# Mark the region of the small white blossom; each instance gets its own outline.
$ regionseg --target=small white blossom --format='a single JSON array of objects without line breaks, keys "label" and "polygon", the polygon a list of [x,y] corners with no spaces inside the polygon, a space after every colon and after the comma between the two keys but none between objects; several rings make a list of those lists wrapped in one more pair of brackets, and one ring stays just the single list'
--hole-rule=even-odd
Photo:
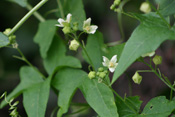
[{"label": "small white blossom", "polygon": [[83,25],[83,29],[86,33],[90,34],[94,34],[95,33],[97,28],[99,27],[95,25],[91,25],[91,18],[89,18],[85,21],[84,21]]},{"label": "small white blossom", "polygon": [[110,72],[114,72],[116,67],[117,67],[118,63],[116,63],[117,61],[117,55],[115,55],[110,59],[112,60],[110,60],[104,56],[103,57],[103,61],[105,62],[102,62],[103,66],[108,67],[110,71]]},{"label": "small white blossom", "polygon": [[67,16],[66,20],[65,20],[61,18],[58,19],[58,21],[60,24],[55,25],[59,27],[64,27],[69,25],[71,21],[72,16],[73,15],[69,13]]},{"label": "small white blossom", "polygon": [[153,52],[151,52],[141,55],[143,57],[147,57],[147,56],[151,57],[154,56],[155,52],[154,50]]}]

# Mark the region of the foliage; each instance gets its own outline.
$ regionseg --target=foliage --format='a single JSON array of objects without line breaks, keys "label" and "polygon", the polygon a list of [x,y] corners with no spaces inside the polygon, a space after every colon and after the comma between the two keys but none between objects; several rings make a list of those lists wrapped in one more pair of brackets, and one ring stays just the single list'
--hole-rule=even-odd
[{"label": "foliage", "polygon": [[[86,106],[93,109],[99,117],[105,117],[151,117],[156,116],[163,117],[171,115],[175,109],[175,103],[174,98],[172,101],[172,94],[175,90],[174,86],[165,75],[161,73],[158,65],[162,63],[162,57],[156,55],[157,59],[153,58],[156,49],[166,40],[175,40],[175,25],[171,25],[169,16],[175,15],[175,7],[174,9],[175,2],[172,0],[155,0],[156,5],[159,5],[159,8],[155,8],[155,6],[147,0],[146,3],[154,12],[146,12],[146,14],[130,13],[124,11],[123,8],[126,1],[115,0],[110,8],[119,14],[122,13],[139,21],[140,23],[132,33],[127,42],[120,43],[121,41],[111,47],[107,44],[104,43],[103,34],[98,30],[96,25],[91,25],[91,17],[86,20],[86,16],[82,0],[65,0],[63,1],[57,0],[59,12],[56,16],[59,16],[58,22],[54,19],[46,19],[36,11],[38,9],[48,1],[46,0],[42,0],[35,7],[31,8],[29,12],[7,33],[0,32],[0,48],[5,47],[13,48],[19,52],[20,56],[13,56],[25,62],[29,65],[27,66],[22,66],[19,72],[20,74],[20,82],[16,88],[7,96],[4,93],[0,98],[5,97],[0,104],[0,108],[2,108],[9,103],[12,111],[9,116],[18,116],[17,107],[17,103],[11,104],[12,100],[22,94],[23,96],[23,105],[28,116],[31,117],[44,117],[46,111],[49,98],[50,90],[53,90],[56,95],[58,100],[57,105],[58,110],[57,113],[57,117],[61,117],[65,115],[74,114],[69,112],[72,103],[72,99],[77,90],[80,90],[84,97],[87,103]],[[133,81],[138,84],[140,84],[143,78],[137,73],[141,72],[153,72],[166,85],[171,89],[170,100],[169,100],[164,96],[155,97],[149,101],[142,112],[140,108],[142,103],[139,96],[131,96],[122,98],[112,87],[112,85],[127,69],[135,61],[141,62],[147,65],[151,69],[146,71],[142,70],[136,71],[136,76],[133,78],[137,81],[140,78],[138,82]],[[38,25],[38,29],[33,40],[38,45],[46,74],[41,73],[38,69],[30,63],[19,48],[14,33],[33,13],[40,22]],[[22,7],[29,8],[29,3],[25,0],[11,0],[9,1],[14,2]],[[85,71],[82,63],[86,61],[87,62],[89,71]],[[110,76],[111,78],[110,68],[114,68],[115,70],[111,81]],[[145,56],[149,56],[151,62],[149,63],[144,60]],[[72,51],[78,55],[82,55],[82,57],[72,56]],[[105,66],[101,62],[106,62]],[[75,42],[70,45],[69,42]],[[83,104],[76,103],[80,106]],[[106,59],[108,58],[113,58],[110,60]],[[152,59],[154,64],[152,66]]]}]

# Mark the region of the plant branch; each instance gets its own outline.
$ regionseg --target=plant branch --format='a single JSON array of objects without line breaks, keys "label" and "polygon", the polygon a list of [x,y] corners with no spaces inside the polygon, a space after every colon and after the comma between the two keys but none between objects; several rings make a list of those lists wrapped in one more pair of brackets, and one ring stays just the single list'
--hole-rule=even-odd
[{"label": "plant branch", "polygon": [[57,0],[57,1],[59,8],[60,13],[62,18],[64,19],[65,17],[62,5],[60,1],[61,0]]},{"label": "plant branch", "polygon": [[[40,22],[44,22],[45,21],[44,17],[43,17],[36,11],[35,13],[34,11],[34,15]],[[28,3],[26,7],[29,11],[32,10],[32,6],[29,4]]]},{"label": "plant branch", "polygon": [[32,9],[17,23],[8,34],[7,36],[9,36],[15,32],[28,18],[36,11],[49,0],[43,0],[41,1]]}]

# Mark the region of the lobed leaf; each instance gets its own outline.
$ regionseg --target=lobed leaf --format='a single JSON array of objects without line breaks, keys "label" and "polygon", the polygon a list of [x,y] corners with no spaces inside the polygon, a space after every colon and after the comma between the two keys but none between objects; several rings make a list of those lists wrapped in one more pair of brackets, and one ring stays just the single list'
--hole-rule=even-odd
[{"label": "lobed leaf", "polygon": [[95,80],[91,80],[87,77],[86,77],[83,82],[80,88],[80,89],[82,92],[85,98],[88,103],[97,113],[100,117],[117,117],[119,116],[117,111],[117,107],[114,100],[114,96],[110,88],[106,85],[102,83],[99,83]]},{"label": "lobed leaf", "polygon": [[39,25],[38,31],[35,36],[34,38],[34,42],[38,44],[39,44],[40,48],[40,53],[42,57],[42,58],[46,58],[47,57],[47,53],[52,43],[54,35],[55,35],[56,28],[55,23],[56,25],[56,21],[54,20],[48,20],[44,22],[41,22]]},{"label": "lobed leaf", "polygon": [[171,101],[167,100],[165,96],[158,96],[160,97],[156,97],[150,100],[145,107],[143,111],[140,115],[140,117],[156,117],[154,116],[163,117],[168,117],[172,112],[175,108],[175,101]]},{"label": "lobed leaf", "polygon": [[0,33],[0,48],[8,45],[10,42],[7,36],[5,35],[1,32]]},{"label": "lobed leaf", "polygon": [[[43,82],[43,80],[40,74],[34,70],[34,69],[30,67],[25,66],[21,68],[20,71],[20,77],[21,81],[19,85],[7,96],[7,100],[9,100],[13,98],[16,98],[18,96],[25,90],[32,87],[33,86],[38,84],[39,83]],[[4,101],[2,101],[0,105],[0,108],[3,108],[7,103]]]},{"label": "lobed leaf", "polygon": [[159,47],[161,43],[168,39],[175,39],[175,27],[170,28],[157,16],[153,13],[152,13],[144,15],[134,14],[133,14],[141,23],[134,31],[129,39],[126,43],[123,51],[121,56],[117,67],[113,76],[112,83],[114,83],[123,72],[138,58],[142,55],[146,53],[148,53],[154,51]]},{"label": "lobed leaf", "polygon": [[65,55],[66,51],[66,49],[65,45],[59,36],[57,37],[55,36],[52,43],[51,47],[48,52],[48,55],[46,59],[44,59],[44,66],[47,72],[50,74],[56,69],[61,66],[66,66],[74,68],[81,68],[81,64],[79,60],[71,56],[67,56]]},{"label": "lobed leaf", "polygon": [[78,69],[68,68],[64,68],[66,69],[62,69],[57,73],[52,82],[52,86],[58,90],[59,90],[58,101],[58,106],[60,107],[58,113],[57,112],[57,117],[62,117],[62,115],[68,111],[69,105],[72,98],[76,90],[80,85],[81,83],[87,75],[84,71]]},{"label": "lobed leaf", "polygon": [[116,103],[118,110],[119,116],[124,117],[135,117],[139,115],[140,105],[141,107],[142,101],[140,101],[138,96],[128,97],[124,99],[123,99],[119,96],[117,94],[116,99]]},{"label": "lobed leaf", "polygon": [[49,78],[43,82],[37,84],[32,86],[30,89],[28,89],[23,92],[23,104],[27,114],[30,117],[45,117],[45,113],[46,109],[49,96],[50,88],[50,82],[51,78]]}]

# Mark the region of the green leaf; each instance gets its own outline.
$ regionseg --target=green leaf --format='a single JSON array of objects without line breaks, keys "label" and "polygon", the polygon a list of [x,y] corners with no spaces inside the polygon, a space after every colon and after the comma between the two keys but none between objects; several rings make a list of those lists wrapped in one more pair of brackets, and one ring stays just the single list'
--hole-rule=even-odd
[{"label": "green leaf", "polygon": [[[100,67],[102,66],[102,56],[104,55],[102,51],[104,45],[103,41],[103,37],[102,33],[98,32],[94,33],[96,34],[90,35],[88,36],[87,43],[85,49],[86,47],[87,52],[93,63],[96,70]],[[83,52],[83,56],[86,61],[90,64],[90,63],[87,56],[86,55],[84,51]]]},{"label": "green leaf", "polygon": [[43,82],[40,83],[32,86],[31,88],[24,91],[23,94],[23,104],[28,116],[29,117],[45,117],[45,113],[46,109],[49,96],[50,86],[50,82],[51,78],[49,78]]},{"label": "green leaf", "polygon": [[160,97],[156,97],[152,99],[150,99],[152,100],[148,102],[143,111],[140,115],[142,117],[156,117],[154,116],[161,117],[168,117],[172,112],[175,108],[175,101],[171,101],[167,100],[165,96],[158,96]]},{"label": "green leaf", "polygon": [[48,52],[48,55],[46,59],[44,59],[44,66],[48,73],[50,74],[57,68],[61,66],[66,66],[76,68],[81,68],[81,64],[79,60],[71,56],[67,56],[65,55],[66,51],[66,49],[65,45],[61,39],[62,38],[58,37],[55,36],[52,43],[51,47]]},{"label": "green leaf", "polygon": [[131,117],[135,117],[139,115],[139,112],[142,101],[140,101],[138,96],[130,97],[126,97],[128,98],[122,99],[118,94],[116,97],[116,103],[118,110],[119,116],[124,117],[129,117],[127,116]]},{"label": "green leaf", "polygon": [[57,73],[52,82],[53,87],[57,89],[58,91],[59,89],[58,102],[58,106],[60,107],[58,113],[57,112],[57,117],[62,117],[62,114],[66,113],[68,110],[70,102],[76,90],[80,85],[82,81],[87,75],[84,71],[76,69],[68,68],[64,69],[62,69]]},{"label": "green leaf", "polygon": [[79,28],[79,30],[82,30],[83,24],[83,23],[86,19],[86,17],[83,4],[82,1],[83,0],[68,0],[70,1],[66,1],[64,5],[64,10],[66,14],[71,13],[72,15],[72,21],[70,22],[78,22]]},{"label": "green leaf", "polygon": [[173,0],[156,0],[156,3],[160,4],[159,5],[159,11],[163,16],[167,16],[175,14],[175,6],[174,8],[175,4],[175,1]]},{"label": "green leaf", "polygon": [[10,42],[7,36],[5,35],[1,32],[0,33],[0,48],[8,45]]},{"label": "green leaf", "polygon": [[129,39],[126,43],[123,51],[121,56],[117,67],[114,74],[112,81],[113,84],[123,72],[138,58],[142,55],[156,50],[160,45],[163,42],[168,39],[175,39],[175,27],[173,27],[170,29],[159,17],[154,14],[149,13],[151,14],[142,15],[134,14],[136,18],[140,20],[141,22],[141,23],[134,31]]},{"label": "green leaf", "polygon": [[124,47],[125,43],[121,44],[120,44],[110,47],[108,47],[104,52],[104,56],[105,56],[110,59],[111,58],[115,55],[117,55],[117,60],[119,60]]},{"label": "green leaf", "polygon": [[84,80],[84,81],[81,86],[80,89],[82,92],[86,100],[91,107],[97,112],[100,117],[116,117],[120,116],[118,114],[116,105],[114,100],[114,96],[110,88],[106,85],[102,83],[99,83],[95,80],[90,80],[87,76]]},{"label": "green leaf", "polygon": [[38,31],[35,36],[34,39],[35,43],[39,44],[40,48],[40,51],[42,58],[46,58],[47,57],[47,53],[51,45],[56,29],[56,25],[55,27],[56,21],[54,20],[48,20],[44,22],[41,22],[39,25]]},{"label": "green leaf", "polygon": [[26,7],[27,5],[27,0],[6,0],[12,2],[13,2],[23,7]]},{"label": "green leaf", "polygon": [[[117,59],[119,59],[124,47],[124,43],[122,44],[116,45],[111,47],[107,47],[104,43],[103,37],[102,33],[101,33],[97,31],[95,34],[91,35],[88,36],[86,47],[87,52],[92,61],[94,65],[96,70],[100,67],[102,66],[102,56],[105,56],[110,59],[115,55],[117,55]],[[87,56],[86,55],[84,51],[83,52],[83,56],[86,61],[90,64],[90,63]]]},{"label": "green leaf", "polygon": [[[21,94],[24,90],[29,88],[39,83],[43,82],[43,80],[40,74],[33,69],[34,68],[28,67],[24,66],[26,67],[22,67],[20,70],[20,75],[21,81],[19,85],[7,96],[7,100],[9,100],[13,98],[15,98]],[[4,101],[0,104],[0,108],[3,108],[7,103]]]}]

